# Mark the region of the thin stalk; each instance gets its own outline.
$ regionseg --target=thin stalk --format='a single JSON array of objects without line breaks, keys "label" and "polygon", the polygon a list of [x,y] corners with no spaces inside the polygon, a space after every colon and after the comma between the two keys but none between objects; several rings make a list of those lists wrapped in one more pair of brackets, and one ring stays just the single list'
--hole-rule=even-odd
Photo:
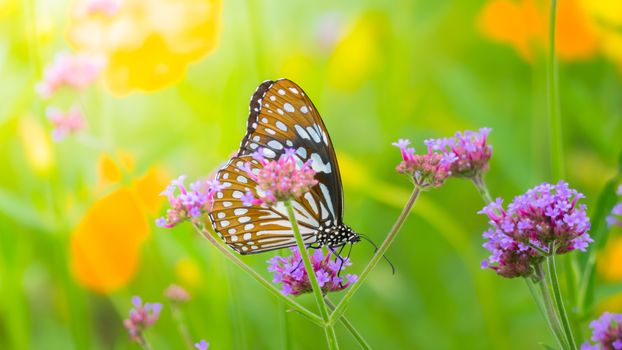
[{"label": "thin stalk", "polygon": [[561,325],[558,314],[553,301],[552,294],[549,287],[541,264],[539,263],[536,267],[536,275],[538,278],[538,285],[540,289],[540,293],[542,298],[542,304],[544,307],[544,315],[556,341],[562,350],[570,349],[563,332],[561,329]]},{"label": "thin stalk", "polygon": [[[345,328],[347,329],[363,350],[364,349],[371,349],[371,347],[362,336],[356,329],[352,323],[343,315],[340,319]],[[326,304],[332,312],[336,307],[334,303],[329,298],[325,298]]]},{"label": "thin stalk", "polygon": [[556,18],[557,0],[551,0],[549,22],[549,51],[547,71],[547,81],[548,101],[551,138],[551,161],[553,178],[557,181],[564,177],[563,147],[562,138],[562,127],[559,100],[559,92],[558,69],[556,55]]},{"label": "thin stalk", "polygon": [[323,294],[312,265],[305,245],[297,223],[294,210],[290,202],[286,200],[285,204],[292,227],[298,248],[300,252],[312,289],[314,295],[322,318],[324,322],[323,326],[327,340],[327,342],[329,349],[339,349],[336,334],[333,325],[329,323],[329,314],[328,309],[324,300]]},{"label": "thin stalk", "polygon": [[181,310],[177,302],[172,302],[170,306],[172,315],[175,322],[177,323],[178,329],[187,348],[191,350],[194,349],[194,344],[188,328],[186,324]]},{"label": "thin stalk", "polygon": [[570,346],[570,349],[577,350],[577,346],[565,307],[561,293],[557,275],[554,250],[553,243],[548,250],[553,253],[545,259],[546,260],[548,271],[548,282],[550,283],[555,303],[560,316],[563,329],[566,339]]},{"label": "thin stalk", "polygon": [[138,336],[138,340],[137,340],[142,349],[146,350],[150,350],[152,349],[149,343],[142,333],[139,333]]},{"label": "thin stalk", "polygon": [[421,190],[419,187],[415,186],[403,210],[389,233],[372,258],[360,275],[358,280],[349,287],[345,295],[341,300],[333,311],[330,318],[330,322],[333,323],[338,319],[344,311],[350,299],[362,284],[368,277],[372,269],[378,264],[393,241],[411,210]]},{"label": "thin stalk", "polygon": [[472,178],[472,182],[473,182],[480,195],[487,205],[493,202],[493,199],[485,183],[482,173],[478,173]]},{"label": "thin stalk", "polygon": [[323,327],[324,321],[314,313],[310,311],[300,304],[290,298],[285,296],[271,283],[264,278],[244,262],[220,242],[205,228],[195,223],[195,229],[228,259],[244,271],[274,295],[281,300],[287,305],[312,322]]}]

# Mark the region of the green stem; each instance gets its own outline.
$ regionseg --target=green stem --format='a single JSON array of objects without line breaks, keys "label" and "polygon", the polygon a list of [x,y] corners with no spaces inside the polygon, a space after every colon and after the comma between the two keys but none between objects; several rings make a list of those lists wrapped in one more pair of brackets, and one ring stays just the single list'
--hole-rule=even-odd
[{"label": "green stem", "polygon": [[472,182],[473,182],[478,192],[485,202],[487,204],[493,203],[493,199],[485,183],[482,173],[478,173],[472,178]]},{"label": "green stem", "polygon": [[[371,349],[371,347],[362,336],[356,329],[352,323],[343,315],[340,319],[345,328],[346,328],[358,343],[362,349]],[[324,298],[330,310],[334,312],[335,304],[328,298]]]},{"label": "green stem", "polygon": [[285,204],[292,227],[298,248],[304,264],[318,307],[321,316],[324,322],[323,326],[326,336],[329,349],[339,349],[336,334],[333,325],[329,323],[329,314],[328,309],[324,300],[323,294],[312,265],[305,245],[297,223],[294,210],[289,201],[286,201]]},{"label": "green stem", "polygon": [[559,100],[559,92],[558,69],[556,55],[556,16],[557,0],[551,0],[550,8],[549,27],[549,50],[547,76],[548,101],[551,137],[551,152],[552,174],[555,181],[563,179],[564,175],[563,149],[562,136],[562,127]]},{"label": "green stem", "polygon": [[[559,347],[564,350],[569,348],[561,328],[558,314],[555,307],[550,289],[547,283],[547,278],[542,268],[542,264],[538,263],[535,268],[538,281],[537,283],[540,290],[541,302],[541,310],[554,337]],[[536,297],[536,303],[540,302]]]},{"label": "green stem", "polygon": [[246,264],[237,256],[215,238],[213,234],[209,232],[207,228],[195,223],[195,229],[228,259],[239,267],[274,295],[303,316],[314,323],[320,326],[324,326],[324,321],[314,313],[310,311],[300,304],[290,298],[285,296],[271,283]]},{"label": "green stem", "polygon": [[138,336],[138,342],[142,349],[147,350],[151,350],[151,347],[149,343],[142,333],[139,333]]},{"label": "green stem", "polygon": [[362,284],[368,277],[370,272],[378,263],[382,258],[389,247],[395,238],[398,232],[411,210],[421,190],[419,187],[415,186],[403,210],[389,233],[372,258],[360,275],[358,280],[349,287],[345,295],[332,313],[330,318],[330,322],[333,323],[342,315],[350,299]]},{"label": "green stem", "polygon": [[178,329],[187,348],[191,350],[194,349],[193,341],[187,326],[180,308],[177,302],[172,302],[170,305],[172,315],[175,322],[177,323]]},{"label": "green stem", "polygon": [[566,339],[570,346],[570,349],[577,350],[577,346],[565,307],[559,285],[556,268],[555,259],[555,246],[552,242],[549,248],[550,255],[546,257],[546,261],[548,270],[548,281],[551,286],[556,307],[561,319],[563,329]]}]

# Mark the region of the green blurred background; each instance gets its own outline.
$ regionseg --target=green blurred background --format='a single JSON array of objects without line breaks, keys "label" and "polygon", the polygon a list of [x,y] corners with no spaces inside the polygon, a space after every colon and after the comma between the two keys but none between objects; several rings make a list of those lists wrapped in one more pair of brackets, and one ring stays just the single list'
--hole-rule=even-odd
[{"label": "green blurred background", "polygon": [[[184,173],[192,179],[209,175],[236,149],[244,133],[250,95],[262,80],[288,77],[303,87],[318,107],[331,134],[341,166],[345,192],[345,222],[379,243],[390,229],[411,189],[409,181],[393,171],[400,157],[390,142],[407,137],[422,151],[424,138],[449,136],[458,130],[491,127],[494,151],[487,179],[494,197],[510,198],[543,181],[553,181],[550,167],[544,47],[539,38],[546,16],[546,1],[314,1],[208,1],[214,14],[206,28],[174,34],[214,42],[189,55],[166,55],[160,51],[127,52],[127,60],[109,62],[122,66],[158,64],[179,70],[180,77],[163,82],[144,73],[143,82],[122,81],[116,88],[106,77],[83,92],[65,92],[44,102],[33,89],[56,52],[82,49],[71,38],[76,21],[70,1],[0,1],[0,160],[3,164],[0,176],[0,349],[135,349],[122,325],[133,295],[166,304],[158,323],[146,333],[155,349],[180,349],[184,346],[162,292],[172,282],[184,286],[193,297],[182,309],[193,338],[207,340],[213,349],[323,349],[323,331],[296,314],[286,313],[276,299],[224,259],[186,224],[168,231],[153,224],[157,212],[142,212],[151,232],[130,250],[119,237],[104,250],[96,241],[80,254],[92,257],[93,272],[128,268],[114,285],[95,289],[76,275],[73,263],[81,261],[70,243],[89,208],[110,193],[128,187],[150,170],[158,169],[166,181]],[[480,246],[487,219],[475,213],[484,205],[472,184],[452,179],[440,189],[424,193],[387,256],[398,270],[393,276],[388,265],[380,264],[352,301],[346,314],[375,349],[539,349],[538,342],[553,343],[523,280],[507,280],[479,267],[487,252]],[[604,183],[614,175],[616,157],[621,148],[622,76],[614,39],[622,33],[598,27],[601,13],[579,1],[569,1],[594,41],[576,55],[571,52],[559,62],[566,181],[588,196],[585,202],[591,210]],[[52,128],[43,111],[50,105],[67,106],[77,101],[83,109],[89,127],[57,144],[49,140]],[[622,303],[616,301],[622,261],[607,257],[598,281],[603,287],[598,298],[609,302],[609,311],[621,311]],[[359,272],[374,250],[363,242],[353,248],[351,272]],[[173,10],[157,20],[167,22],[161,33],[193,22]],[[493,12],[499,21],[483,25],[483,12],[500,2],[514,10]],[[265,262],[273,253],[242,258],[269,278]],[[109,253],[110,246],[137,256],[133,268]],[[339,324],[337,331],[343,349],[357,348],[349,334]],[[582,35],[575,26],[567,33],[560,28],[559,35],[580,46]],[[166,7],[164,0],[127,1],[148,8]],[[121,178],[106,182],[105,158]],[[296,298],[312,310],[315,306],[311,295]],[[129,23],[124,35],[145,24],[143,19]],[[104,216],[106,220],[123,222],[123,212]],[[136,242],[131,229],[120,236]],[[609,4],[615,14],[616,1],[594,1]],[[541,13],[534,19],[528,4]]]}]

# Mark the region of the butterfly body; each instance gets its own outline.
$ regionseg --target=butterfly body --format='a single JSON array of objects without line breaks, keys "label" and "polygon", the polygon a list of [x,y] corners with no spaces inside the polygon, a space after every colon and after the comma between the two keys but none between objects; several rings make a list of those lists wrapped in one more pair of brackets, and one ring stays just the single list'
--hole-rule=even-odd
[{"label": "butterfly body", "polygon": [[305,246],[316,248],[324,246],[332,248],[359,241],[359,236],[349,227],[343,223],[343,191],[337,161],[328,132],[315,106],[299,86],[286,79],[261,83],[251,98],[246,134],[242,140],[239,151],[217,174],[217,180],[225,187],[215,197],[212,211],[209,215],[212,226],[225,243],[240,254],[252,254],[296,245],[286,208],[282,202],[267,208],[261,205],[245,206],[241,198],[247,191],[257,196],[257,184],[247,172],[258,173],[264,166],[251,155],[259,150],[267,160],[276,160],[288,149],[293,149],[297,165],[310,161],[318,183],[297,199],[291,201]]}]

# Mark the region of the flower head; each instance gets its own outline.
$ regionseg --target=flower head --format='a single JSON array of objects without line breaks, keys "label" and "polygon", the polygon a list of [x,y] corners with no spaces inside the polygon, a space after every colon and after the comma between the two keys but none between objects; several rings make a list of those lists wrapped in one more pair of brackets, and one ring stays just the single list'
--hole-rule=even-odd
[{"label": "flower head", "polygon": [[[616,204],[612,210],[611,214],[606,219],[609,226],[618,226],[622,227],[622,202],[620,202]],[[622,197],[622,185],[618,186],[617,194]]]},{"label": "flower head", "polygon": [[76,2],[75,13],[78,17],[99,14],[104,15],[110,17],[115,15],[119,10],[124,0],[84,0]]},{"label": "flower head", "polygon": [[[578,200],[585,197],[580,193],[569,188],[567,182],[561,181],[555,185],[544,183],[529,190],[524,194],[516,197],[513,202],[508,205],[507,210],[503,208],[501,198],[483,208],[479,213],[488,215],[491,228],[482,235],[487,241],[483,246],[493,254],[481,264],[483,268],[491,268],[501,275],[509,278],[521,276],[526,277],[531,275],[533,271],[532,267],[542,259],[542,250],[548,254],[561,254],[577,249],[584,251],[592,240],[587,232],[590,227],[590,221],[586,214],[586,205],[578,204]],[[554,242],[555,252],[548,252],[549,246]]]},{"label": "flower head", "polygon": [[[312,291],[312,287],[302,261],[301,255],[298,249],[294,247],[292,249],[292,256],[286,257],[277,256],[269,260],[268,271],[272,272],[274,277],[273,283],[281,283],[281,292],[285,295],[298,295]],[[319,285],[324,293],[339,291],[345,289],[358,278],[356,275],[348,274],[344,278],[337,275],[352,263],[347,258],[331,260],[332,254],[329,252],[325,257],[322,250],[318,249],[310,256],[310,260],[316,275]]]},{"label": "flower head", "polygon": [[622,350],[622,314],[617,314],[606,312],[601,315],[601,317],[591,322],[590,327],[593,331],[591,340],[596,344],[591,344],[587,341],[581,345],[581,350]]},{"label": "flower head", "polygon": [[158,303],[146,303],[143,305],[141,298],[135,295],[132,299],[132,303],[134,306],[129,313],[129,318],[124,320],[124,324],[128,331],[130,338],[135,341],[140,341],[141,335],[144,330],[154,324],[158,320],[160,312],[162,308],[162,304]]},{"label": "flower head", "polygon": [[262,165],[258,171],[253,171],[251,162],[245,164],[245,170],[248,176],[254,180],[257,184],[257,190],[258,198],[255,198],[251,192],[247,192],[242,198],[244,205],[258,205],[263,204],[269,206],[274,205],[276,202],[285,201],[299,197],[310,190],[318,182],[314,178],[316,172],[312,169],[310,160],[298,166],[294,150],[288,149],[276,160],[267,160],[264,156],[264,149],[258,148],[253,155],[253,159]]},{"label": "flower head", "polygon": [[473,177],[484,172],[488,169],[488,162],[492,154],[492,146],[487,144],[487,137],[491,130],[490,128],[480,128],[477,132],[471,131],[457,132],[454,137],[426,140],[425,142],[429,150],[439,151],[448,157],[454,158],[450,168],[451,176],[458,177]]},{"label": "flower head", "polygon": [[166,213],[166,217],[161,217],[156,220],[156,225],[162,227],[171,228],[183,221],[189,220],[191,221],[196,220],[205,213],[211,211],[213,202],[213,196],[223,188],[218,181],[200,180],[193,183],[188,188],[184,185],[185,175],[183,175],[171,182],[171,184],[161,193],[168,198],[170,206]]},{"label": "flower head", "polygon": [[401,150],[402,160],[396,168],[397,172],[408,175],[412,178],[415,184],[423,188],[435,187],[439,187],[444,183],[445,179],[451,175],[450,168],[452,163],[456,160],[454,156],[432,152],[431,148],[427,154],[419,155],[415,154],[415,149],[408,147],[411,141],[404,139],[400,139],[399,141],[392,144]]},{"label": "flower head", "polygon": [[37,84],[36,89],[39,94],[44,98],[49,98],[58,90],[63,87],[66,87],[77,90],[83,90],[95,81],[101,71],[105,66],[106,61],[100,57],[84,54],[78,54],[74,55],[65,52],[57,54],[52,63],[45,67],[43,80]]},{"label": "flower head", "polygon": [[165,290],[164,294],[170,301],[178,303],[182,303],[190,300],[191,298],[190,294],[182,287],[178,285],[174,284],[172,284]]},{"label": "flower head", "polygon": [[46,117],[50,120],[54,127],[52,134],[53,139],[56,141],[61,141],[69,135],[77,132],[81,130],[85,127],[86,123],[82,112],[78,106],[74,105],[66,112],[54,107],[48,107],[46,110]]},{"label": "flower head", "polygon": [[209,343],[204,340],[200,340],[200,341],[194,344],[194,347],[198,350],[207,350],[209,347]]}]

